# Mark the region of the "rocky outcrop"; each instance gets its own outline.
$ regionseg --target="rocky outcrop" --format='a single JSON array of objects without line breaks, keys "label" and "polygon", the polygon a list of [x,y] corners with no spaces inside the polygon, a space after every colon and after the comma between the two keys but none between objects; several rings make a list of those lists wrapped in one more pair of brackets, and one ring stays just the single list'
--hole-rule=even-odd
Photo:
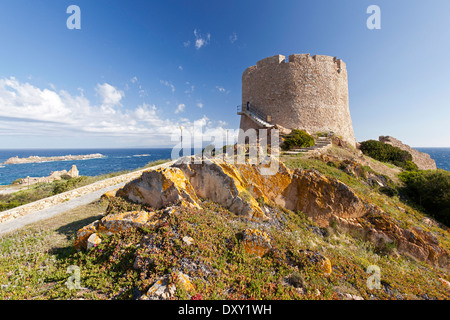
[{"label": "rocky outcrop", "polygon": [[50,183],[56,180],[60,180],[64,178],[74,178],[79,176],[79,172],[76,166],[77,165],[72,165],[71,169],[68,172],[67,170],[57,171],[52,172],[49,176],[45,177],[29,177],[16,180],[15,184],[19,184],[32,185],[38,183]]},{"label": "rocky outcrop", "polygon": [[272,249],[272,247],[270,243],[270,239],[266,232],[256,229],[252,229],[248,228],[250,229],[245,229],[242,233],[243,238],[242,240],[244,248],[247,254],[253,254],[262,257]]},{"label": "rocky outcrop", "polygon": [[101,242],[97,237],[97,233],[103,233],[109,235],[132,228],[143,227],[150,221],[154,213],[153,212],[139,211],[132,212],[126,212],[108,215],[99,220],[95,221],[88,225],[78,230],[76,240],[74,246],[77,250],[89,248]]},{"label": "rocky outcrop", "polygon": [[191,293],[194,289],[189,277],[187,275],[180,272],[178,272],[172,275],[166,275],[162,277],[152,285],[149,289],[146,294],[143,295],[138,299],[143,300],[168,300],[173,298],[176,292],[178,286]]},{"label": "rocky outcrop", "polygon": [[199,200],[190,182],[179,168],[172,167],[146,172],[144,172],[141,177],[128,183],[121,189],[117,191],[117,196],[126,198],[133,202],[149,205],[155,209],[159,209],[179,203],[193,205],[198,207]]},{"label": "rocky outcrop", "polygon": [[[145,204],[155,210],[174,205],[201,207],[201,199],[208,199],[221,205],[238,215],[261,221],[270,220],[271,216],[265,205],[280,206],[292,211],[301,211],[321,227],[326,227],[334,223],[363,238],[381,247],[394,243],[398,251],[428,262],[447,268],[449,255],[439,244],[438,240],[430,233],[417,229],[401,227],[386,212],[362,199],[349,187],[335,178],[330,178],[314,170],[289,170],[282,162],[277,162],[278,168],[275,174],[268,175],[264,165],[232,164],[219,159],[208,159],[197,163],[181,159],[169,167],[146,172],[117,191],[116,195],[137,203]],[[157,227],[161,221],[151,219],[153,214],[146,212],[126,212],[107,216],[97,222],[87,226],[79,231],[76,244],[78,248],[87,247],[89,237],[94,233],[114,233],[130,227]],[[271,250],[270,240],[264,232],[256,229],[248,229],[243,233],[244,247],[247,252],[261,256]],[[332,267],[324,261],[327,272]]]},{"label": "rocky outcrop", "polygon": [[250,191],[251,185],[244,175],[241,174],[236,166],[227,163],[223,161],[216,161],[207,159],[200,163],[187,163],[182,161],[174,163],[174,167],[179,168],[190,182],[196,194],[201,198],[211,200],[220,204],[236,214],[260,218],[267,218]]},{"label": "rocky outcrop", "polygon": [[336,179],[330,179],[315,170],[295,170],[291,184],[284,192],[283,198],[285,199],[285,207],[290,210],[304,212],[321,226],[328,226],[333,217],[337,217],[346,219],[362,217],[367,212],[368,206],[354,192],[351,188]]},{"label": "rocky outcrop", "polygon": [[407,145],[402,143],[401,141],[389,136],[380,136],[379,141],[399,148],[408,152],[412,155],[412,161],[417,165],[419,170],[433,170],[437,169],[435,161],[427,154],[419,151]]},{"label": "rocky outcrop", "polygon": [[422,261],[448,269],[450,254],[445,249],[441,247],[437,238],[431,233],[420,228],[416,227],[405,228],[400,226],[385,212],[378,207],[372,206],[364,216],[357,219],[338,219],[336,222],[342,227],[352,233],[370,242],[374,243],[379,250],[385,250],[390,247],[395,248],[398,252]]}]

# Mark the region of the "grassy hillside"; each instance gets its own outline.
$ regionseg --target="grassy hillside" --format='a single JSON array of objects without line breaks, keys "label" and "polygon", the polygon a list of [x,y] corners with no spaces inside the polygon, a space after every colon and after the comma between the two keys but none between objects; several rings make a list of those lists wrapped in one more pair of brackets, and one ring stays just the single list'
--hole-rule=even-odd
[{"label": "grassy hillside", "polygon": [[[77,230],[104,215],[119,211],[148,209],[143,206],[116,201],[103,200],[83,207],[0,238],[0,299],[135,299],[141,297],[161,277],[168,276],[170,282],[176,285],[175,299],[367,299],[450,299],[450,293],[446,281],[450,281],[448,271],[399,254],[394,246],[376,247],[372,244],[352,236],[334,224],[326,228],[320,228],[301,212],[292,212],[274,204],[264,203],[271,219],[267,221],[250,220],[237,215],[211,201],[203,201],[200,208],[173,207],[173,210],[157,210],[153,219],[160,222],[155,228],[137,228],[111,235],[101,234],[102,242],[93,248],[77,252],[73,247]],[[379,206],[403,227],[414,226],[432,232],[444,248],[450,249],[450,236],[447,228],[431,220],[420,209],[409,205],[397,195],[389,196],[380,191],[381,187],[369,183],[368,176],[381,173],[374,169],[381,168],[385,177],[395,177],[400,170],[363,157],[359,160],[367,175],[359,175],[342,165],[344,161],[358,157],[351,151],[333,147],[325,160],[307,156],[293,156],[282,159],[291,168],[315,169],[330,177],[335,177],[349,186],[362,198]],[[247,252],[243,234],[249,230],[265,233],[272,249],[261,257]],[[69,289],[65,283],[70,275],[67,271],[70,266],[79,266],[81,289]],[[381,280],[379,289],[370,288],[371,276],[369,266],[379,267]],[[179,285],[178,271],[190,276],[192,287],[190,291]],[[394,179],[386,179],[392,184]]]}]

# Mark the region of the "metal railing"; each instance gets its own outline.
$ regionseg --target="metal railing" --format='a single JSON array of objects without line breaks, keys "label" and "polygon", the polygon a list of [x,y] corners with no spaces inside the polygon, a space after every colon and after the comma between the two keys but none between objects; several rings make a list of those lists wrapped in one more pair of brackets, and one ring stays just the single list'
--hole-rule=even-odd
[{"label": "metal railing", "polygon": [[270,123],[270,116],[268,116],[262,112],[255,108],[256,107],[250,104],[249,106],[245,105],[238,105],[237,108],[237,113],[245,113],[247,112],[253,115],[263,121],[266,122]]}]

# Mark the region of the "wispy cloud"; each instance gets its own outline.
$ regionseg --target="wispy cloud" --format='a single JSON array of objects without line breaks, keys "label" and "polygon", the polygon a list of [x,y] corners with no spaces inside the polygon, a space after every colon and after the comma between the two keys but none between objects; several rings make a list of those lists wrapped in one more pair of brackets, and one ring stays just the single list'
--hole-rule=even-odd
[{"label": "wispy cloud", "polygon": [[183,67],[180,65],[179,64],[178,69],[181,71],[183,71]]},{"label": "wispy cloud", "polygon": [[185,108],[185,104],[179,104],[177,107],[176,111],[175,109],[175,114],[177,114],[181,112],[184,112]]},{"label": "wispy cloud", "polygon": [[189,95],[194,92],[195,88],[195,86],[191,84],[189,83],[191,82],[186,82],[186,84],[188,87],[189,88],[185,90],[184,93],[189,94]]},{"label": "wispy cloud", "polygon": [[208,33],[204,36],[200,34],[197,30],[198,29],[194,29],[195,42],[195,46],[197,50],[209,44],[211,37],[210,33]]},{"label": "wispy cloud", "polygon": [[201,109],[202,109],[204,105],[202,104],[204,103],[199,102],[196,104],[198,108],[199,107]]},{"label": "wispy cloud", "polygon": [[226,94],[230,93],[230,90],[226,90],[223,86],[216,86],[216,88],[220,93],[224,93]]},{"label": "wispy cloud", "polygon": [[171,82],[164,80],[160,80],[160,83],[170,88],[172,92],[175,92],[175,87]]},{"label": "wispy cloud", "polygon": [[238,39],[237,35],[234,31],[233,34],[229,36],[229,39],[232,44],[238,40]]}]

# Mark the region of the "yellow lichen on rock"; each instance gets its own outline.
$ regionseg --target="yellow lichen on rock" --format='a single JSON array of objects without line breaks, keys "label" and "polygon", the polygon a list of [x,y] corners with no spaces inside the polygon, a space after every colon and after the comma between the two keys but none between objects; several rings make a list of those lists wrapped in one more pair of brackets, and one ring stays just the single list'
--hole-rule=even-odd
[{"label": "yellow lichen on rock", "polygon": [[235,166],[220,159],[206,159],[202,163],[190,162],[192,163],[181,162],[175,163],[174,166],[182,170],[184,174],[190,182],[195,192],[199,197],[219,203],[231,211],[239,215],[250,217],[255,217],[259,219],[267,219],[267,217],[259,206],[258,202],[254,198],[248,190],[249,184],[244,180]]},{"label": "yellow lichen on rock", "polygon": [[177,290],[177,286],[181,286],[186,292],[190,293],[194,291],[194,287],[191,282],[189,277],[183,273],[177,272],[175,275],[175,282],[170,281],[171,275],[166,275],[161,278],[154,283],[149,289],[140,299],[143,300],[168,300],[173,298]]},{"label": "yellow lichen on rock", "polygon": [[140,227],[145,225],[154,213],[150,213],[145,211],[135,211],[131,212],[126,212],[108,215],[101,219],[98,226],[98,232],[108,234],[108,235],[124,231],[130,228],[135,227]]},{"label": "yellow lichen on rock", "polygon": [[[273,201],[277,204],[284,205],[285,201],[281,194],[286,190],[292,181],[292,172],[282,163],[278,161],[277,163],[278,169],[273,175],[266,175],[261,173],[262,165],[256,166],[257,165],[237,164],[236,166],[241,175],[246,182],[252,195],[257,198],[261,198],[266,202]],[[271,161],[277,161],[276,159]]]},{"label": "yellow lichen on rock", "polygon": [[271,249],[270,239],[266,232],[256,229],[252,229],[250,228],[243,231],[242,236],[243,234],[243,245],[244,249],[247,254],[253,254],[261,257],[268,253]]},{"label": "yellow lichen on rock", "polygon": [[98,245],[102,242],[101,238],[99,237],[97,233],[92,233],[87,240],[87,249],[93,248],[94,247]]},{"label": "yellow lichen on rock", "polygon": [[331,262],[328,258],[324,256],[324,259],[320,262],[320,266],[322,271],[324,275],[330,275],[332,272],[332,266]]},{"label": "yellow lichen on rock", "polygon": [[191,282],[189,276],[185,275],[184,273],[178,272],[177,277],[178,275],[178,283],[183,286],[184,290],[188,292],[192,292],[194,289],[194,287]]},{"label": "yellow lichen on rock", "polygon": [[[102,233],[109,235],[126,230],[130,228],[145,227],[154,214],[154,212],[138,211],[133,211],[107,215],[100,220],[98,220],[78,230],[74,246],[76,250],[85,249],[94,244],[99,244],[101,240],[96,233]],[[90,238],[95,233],[97,237]],[[88,245],[91,241],[92,245]]]},{"label": "yellow lichen on rock", "polygon": [[306,250],[302,252],[301,252],[304,257],[304,261],[313,266],[321,271],[323,275],[327,276],[331,274],[332,272],[332,266],[331,262],[328,257],[321,253],[322,252]]},{"label": "yellow lichen on rock", "polygon": [[146,204],[156,209],[158,209],[172,205],[182,203],[185,205],[199,207],[199,200],[193,188],[180,169],[172,167],[168,168],[162,168],[150,171],[143,172],[140,178],[130,182],[117,192],[117,195],[137,203]]},{"label": "yellow lichen on rock", "polygon": [[90,224],[85,226],[82,228],[78,230],[74,246],[76,250],[80,250],[83,248],[87,248],[87,242],[89,237],[96,232],[97,232],[97,229],[99,222],[98,220]]},{"label": "yellow lichen on rock", "polygon": [[118,188],[113,190],[112,190],[105,193],[101,196],[101,200],[102,199],[108,200],[111,199],[115,197],[117,192],[120,189]]}]

